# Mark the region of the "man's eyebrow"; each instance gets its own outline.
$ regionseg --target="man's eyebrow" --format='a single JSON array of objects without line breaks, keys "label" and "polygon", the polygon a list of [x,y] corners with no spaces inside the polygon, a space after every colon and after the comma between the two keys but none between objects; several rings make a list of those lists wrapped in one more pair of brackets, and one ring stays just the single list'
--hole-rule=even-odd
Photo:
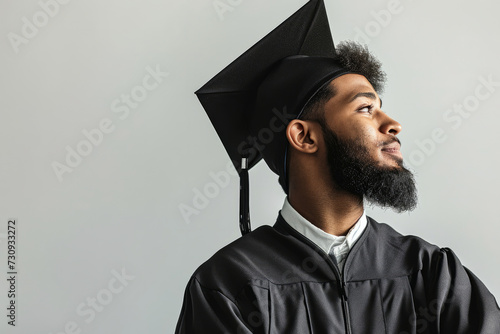
[{"label": "man's eyebrow", "polygon": [[[376,94],[372,92],[360,92],[356,94],[347,102],[350,103],[357,99],[358,98],[362,97],[366,97],[372,99],[372,100],[376,100],[377,98]],[[382,101],[379,97],[380,103],[380,109],[382,106]]]}]

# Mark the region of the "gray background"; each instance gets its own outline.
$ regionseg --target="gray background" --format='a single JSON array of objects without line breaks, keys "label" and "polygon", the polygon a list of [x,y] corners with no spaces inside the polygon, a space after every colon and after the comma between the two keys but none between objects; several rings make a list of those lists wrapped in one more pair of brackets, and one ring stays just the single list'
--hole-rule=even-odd
[{"label": "gray background", "polygon": [[[60,5],[45,22],[38,0],[0,2],[0,99],[1,115],[0,268],[5,275],[7,218],[18,218],[18,266],[17,333],[59,333],[75,325],[84,333],[172,333],[180,310],[185,285],[192,271],[218,249],[238,237],[238,181],[233,175],[228,183],[216,186],[210,173],[225,173],[229,160],[217,136],[193,92],[306,2],[302,0],[224,0],[156,1],[152,0],[72,1]],[[500,87],[480,88],[480,93],[490,95],[480,100],[473,98],[482,77],[500,83],[498,1],[459,1],[401,0],[394,11],[394,1],[325,1],[335,41],[360,38],[384,64],[389,80],[384,97],[384,110],[402,124],[402,152],[416,173],[421,203],[410,215],[369,208],[368,213],[379,221],[389,223],[404,234],[416,234],[433,243],[452,248],[467,267],[480,277],[496,296],[500,296],[500,268],[497,212],[499,196],[498,162]],[[251,213],[254,226],[273,223],[284,198],[275,177],[262,162],[251,171]],[[68,145],[74,150],[85,137],[81,131],[95,129],[103,119],[109,119],[113,128],[71,172],[64,173],[60,183],[52,167],[53,162],[65,163]],[[34,14],[41,27],[15,49],[9,39],[12,33],[22,37],[23,17],[32,22]],[[113,101],[134,91],[141,99],[128,115],[113,111]],[[149,70],[157,68],[168,75],[142,98],[140,87]],[[185,220],[179,208],[193,207],[196,191],[212,190],[203,208]],[[113,271],[122,271],[131,276],[118,293]],[[447,113],[455,104],[469,103],[470,116]],[[0,309],[6,310],[7,281],[0,280]],[[0,328],[2,332],[13,332],[2,310]],[[99,310],[91,320],[88,302],[96,298]],[[440,131],[446,139],[429,145],[434,131]],[[213,4],[226,4],[231,9],[219,14]],[[392,7],[391,18],[374,14]]]}]

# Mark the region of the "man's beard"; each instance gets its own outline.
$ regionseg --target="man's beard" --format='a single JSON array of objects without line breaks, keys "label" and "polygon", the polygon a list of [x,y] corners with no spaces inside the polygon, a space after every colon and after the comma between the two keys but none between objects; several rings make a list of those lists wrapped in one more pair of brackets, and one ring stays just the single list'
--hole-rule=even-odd
[{"label": "man's beard", "polygon": [[399,166],[395,167],[385,167],[377,166],[375,161],[370,157],[367,147],[363,145],[363,139],[346,141],[340,139],[324,122],[320,122],[322,128],[327,150],[330,173],[333,180],[340,188],[356,195],[364,197],[369,203],[376,204],[384,208],[389,206],[398,212],[411,211],[416,207],[417,201],[417,193],[414,178],[411,172],[403,166],[402,160],[396,160]]}]

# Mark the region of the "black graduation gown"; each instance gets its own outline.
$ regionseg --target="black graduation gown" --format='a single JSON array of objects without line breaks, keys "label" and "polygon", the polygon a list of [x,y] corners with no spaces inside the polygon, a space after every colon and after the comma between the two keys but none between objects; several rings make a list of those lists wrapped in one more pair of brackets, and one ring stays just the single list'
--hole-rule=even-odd
[{"label": "black graduation gown", "polygon": [[177,334],[220,333],[307,333],[398,334],[435,333],[466,334],[478,333],[500,334],[500,311],[494,297],[477,277],[464,267],[450,249],[436,247],[415,236],[403,236],[385,224],[380,224],[369,217],[366,229],[347,255],[342,280],[335,263],[319,248],[288,225],[280,215],[274,227],[263,226],[235,241],[218,252],[195,272],[188,284],[181,313],[176,330]]}]

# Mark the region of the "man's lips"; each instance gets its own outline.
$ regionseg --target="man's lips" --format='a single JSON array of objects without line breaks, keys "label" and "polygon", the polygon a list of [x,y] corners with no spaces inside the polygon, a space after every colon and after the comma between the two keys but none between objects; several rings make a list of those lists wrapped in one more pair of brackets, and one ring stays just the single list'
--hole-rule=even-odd
[{"label": "man's lips", "polygon": [[395,156],[400,157],[398,158],[402,159],[402,155],[400,151],[400,144],[398,139],[397,141],[395,141],[390,144],[384,146],[381,150],[382,152]]}]

